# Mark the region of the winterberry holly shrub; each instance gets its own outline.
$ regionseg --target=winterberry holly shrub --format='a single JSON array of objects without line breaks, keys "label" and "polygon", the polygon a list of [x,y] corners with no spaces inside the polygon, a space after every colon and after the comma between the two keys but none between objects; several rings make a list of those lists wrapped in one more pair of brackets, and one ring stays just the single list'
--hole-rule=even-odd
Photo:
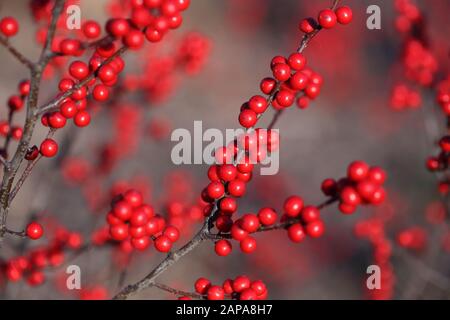
[{"label": "winterberry holly shrub", "polygon": [[[304,5],[295,14],[295,27],[283,29],[297,41],[282,51],[282,37],[276,36],[275,55],[266,57],[265,66],[252,62],[248,69],[260,71],[253,87],[257,89],[240,98],[238,105],[217,111],[221,104],[230,104],[227,97],[209,89],[207,85],[222,77],[215,69],[223,63],[214,54],[216,43],[202,31],[202,21],[191,19],[189,12],[197,3],[189,0],[109,0],[106,5],[106,19],[82,18],[78,29],[67,28],[68,6],[80,4],[70,0],[31,0],[29,8],[34,24],[34,45],[41,53],[32,58],[21,50],[18,38],[31,27],[14,16],[14,12],[0,12],[0,45],[28,73],[28,77],[18,81],[5,97],[5,107],[0,120],[2,179],[0,190],[0,287],[19,285],[20,281],[31,287],[53,285],[63,297],[85,299],[129,299],[152,287],[172,298],[218,300],[261,300],[270,298],[275,274],[291,262],[306,275],[315,273],[298,264],[305,257],[285,254],[284,249],[291,244],[300,256],[308,247],[315,258],[328,251],[325,261],[348,244],[348,238],[355,236],[348,251],[366,245],[367,253],[356,286],[366,285],[366,265],[375,264],[381,269],[381,289],[364,288],[361,298],[386,299],[395,297],[398,280],[394,258],[400,257],[415,270],[422,270],[425,283],[446,279],[445,275],[420,260],[422,252],[450,252],[450,237],[446,223],[448,207],[450,137],[448,131],[450,104],[450,81],[448,73],[430,44],[425,14],[414,1],[394,0],[395,23],[390,29],[401,46],[396,65],[400,70],[389,99],[379,102],[396,110],[419,109],[432,98],[446,129],[432,138],[437,154],[426,159],[426,168],[436,174],[440,199],[428,207],[426,215],[429,225],[410,219],[407,224],[398,224],[402,192],[392,192],[388,185],[393,174],[377,163],[383,154],[383,146],[374,146],[374,160],[352,149],[337,167],[334,153],[348,153],[340,149],[327,156],[327,169],[303,160],[298,142],[285,138],[283,119],[315,111],[330,92],[353,92],[338,75],[320,71],[327,62],[333,71],[342,68],[346,76],[360,75],[356,69],[355,48],[366,40],[354,31],[364,27],[361,4],[336,0]],[[151,185],[138,169],[145,152],[156,159],[163,159],[161,150],[141,150],[148,146],[168,144],[171,130],[177,126],[188,126],[186,106],[197,102],[182,95],[188,86],[194,98],[208,100],[208,109],[201,112],[205,118],[224,112],[243,133],[213,151],[214,164],[199,167],[201,180],[167,163],[144,167],[153,173],[164,171],[164,180]],[[289,147],[300,154],[288,161],[297,170],[314,171],[322,180],[317,184],[302,182],[307,188],[288,189],[277,176],[258,177],[260,168],[271,155],[279,153],[281,160]],[[230,1],[224,5],[231,25],[245,29],[250,35],[261,27],[276,1]],[[74,294],[66,289],[64,267],[77,261],[88,261],[95,254],[112,267],[114,283],[102,276],[104,267],[89,266],[89,280],[83,279],[83,287]],[[222,265],[233,259],[251,264],[250,272],[227,270]],[[42,165],[38,186],[24,199],[27,183]],[[192,85],[208,66],[214,70],[205,83]],[[173,271],[186,263],[188,256],[195,256],[196,266],[187,266],[181,274]],[[221,263],[223,268],[208,268],[208,253]],[[28,210],[20,228],[14,217],[20,210]],[[65,203],[54,212],[45,209],[55,202]],[[352,41],[343,42],[339,37],[342,32],[349,32]],[[178,106],[175,111],[157,107],[165,104]],[[347,122],[345,130],[351,130],[359,124]],[[341,234],[336,226],[346,220]],[[163,276],[172,278],[170,285],[164,283]],[[183,279],[187,269],[194,278]],[[234,62],[241,58],[230,51]],[[64,217],[69,215],[71,222],[63,223]],[[349,98],[345,103],[360,103]],[[233,66],[221,66],[229,72]]]}]

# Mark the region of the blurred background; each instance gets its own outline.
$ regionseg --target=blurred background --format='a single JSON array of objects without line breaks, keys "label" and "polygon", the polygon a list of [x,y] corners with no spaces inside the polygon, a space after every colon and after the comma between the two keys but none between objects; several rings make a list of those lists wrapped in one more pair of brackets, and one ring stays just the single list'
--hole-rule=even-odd
[{"label": "blurred background", "polygon": [[[437,111],[433,95],[423,95],[421,107],[400,112],[390,107],[391,89],[403,79],[400,60],[403,38],[393,25],[397,15],[392,1],[376,1],[345,0],[340,2],[353,8],[353,23],[319,33],[304,53],[310,66],[325,78],[321,94],[305,111],[293,106],[283,114],[277,124],[281,134],[280,171],[276,176],[254,176],[245,197],[239,200],[239,214],[254,212],[267,205],[280,211],[285,198],[292,194],[300,194],[308,204],[317,204],[325,200],[319,188],[323,179],[344,177],[348,163],[358,159],[384,168],[388,174],[387,186],[388,200],[380,207],[359,208],[353,215],[342,215],[335,206],[327,207],[322,214],[326,227],[325,236],[298,244],[291,243],[283,230],[257,235],[258,247],[255,253],[246,256],[236,248],[227,258],[216,257],[213,243],[205,243],[162,275],[158,281],[191,292],[196,278],[207,277],[214,283],[243,274],[264,281],[269,289],[269,299],[365,299],[370,297],[365,287],[367,267],[373,263],[373,246],[366,240],[354,236],[356,222],[376,216],[384,216],[386,236],[394,241],[398,231],[417,225],[427,231],[431,240],[438,231],[438,241],[429,241],[423,250],[394,252],[390,261],[395,277],[391,298],[449,299],[450,245],[442,246],[447,231],[446,226],[429,224],[429,217],[446,211],[447,199],[438,194],[436,176],[425,170],[425,159],[437,151],[433,141],[445,133],[444,116]],[[31,217],[37,217],[51,225],[61,225],[82,235],[85,244],[104,223],[110,190],[133,186],[145,192],[147,202],[163,215],[176,215],[177,210],[193,215],[192,208],[207,180],[207,165],[174,165],[170,157],[172,146],[169,133],[178,127],[193,130],[194,121],[201,120],[204,128],[237,128],[239,108],[251,96],[259,93],[259,81],[270,74],[270,61],[275,54],[287,55],[296,49],[302,35],[298,28],[299,21],[330,5],[330,0],[308,1],[282,0],[191,0],[191,6],[184,14],[184,24],[162,43],[125,56],[126,67],[120,96],[94,108],[91,126],[80,129],[71,124],[56,133],[61,152],[57,159],[41,161],[23,187],[11,209],[8,224],[12,230],[22,230]],[[104,290],[109,298],[126,284],[139,280],[165,257],[151,248],[143,253],[133,253],[126,265],[113,247],[93,247],[79,252],[64,252],[63,263],[45,269],[46,282],[32,287],[24,280],[15,283],[0,279],[0,297],[4,299],[75,299],[83,297],[83,293],[63,290],[65,266],[76,263],[81,268],[84,297],[89,296],[86,290]],[[175,71],[151,81],[167,81],[145,92],[132,88],[139,75],[150,77],[159,60],[176,52],[185,37],[193,34],[201,39],[204,56],[199,66]],[[430,41],[441,70],[448,70],[450,2],[445,0],[416,1],[426,17]],[[41,47],[36,43],[37,24],[30,13],[30,0],[4,1],[0,2],[0,16],[14,15],[20,22],[20,32],[11,42],[27,56],[37,60]],[[1,72],[0,93],[5,103],[0,112],[1,120],[7,117],[6,99],[17,90],[17,84],[28,76],[27,70],[13,59],[5,49],[0,49]],[[103,23],[116,12],[115,1],[82,1],[80,5],[83,20],[92,19]],[[44,239],[31,243],[9,237],[3,245],[0,254],[3,261],[43,246],[49,241]],[[55,95],[60,77],[56,69],[48,71],[39,99],[43,104]],[[381,30],[368,30],[366,8],[374,3],[381,8]],[[147,289],[134,298],[147,299],[175,298],[155,289]],[[189,220],[177,247],[183,244],[202,223]],[[38,145],[47,131],[39,124],[32,141]],[[271,118],[270,112],[260,124],[268,124]],[[14,120],[19,126],[24,120],[19,116]]]}]

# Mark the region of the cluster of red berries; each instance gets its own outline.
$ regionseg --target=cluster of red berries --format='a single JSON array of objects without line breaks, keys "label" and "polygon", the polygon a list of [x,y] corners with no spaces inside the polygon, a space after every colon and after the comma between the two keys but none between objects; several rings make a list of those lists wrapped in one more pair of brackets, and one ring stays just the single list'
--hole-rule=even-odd
[{"label": "cluster of red berries", "polygon": [[443,80],[438,83],[436,87],[437,89],[436,95],[436,99],[439,105],[446,116],[450,116],[450,75],[447,74],[447,77]]},{"label": "cluster of red berries", "polygon": [[[11,115],[16,112],[18,112],[22,110],[24,106],[24,102],[26,98],[30,92],[30,80],[24,80],[19,83],[18,88],[18,94],[10,96],[7,103],[9,108],[9,112]],[[15,126],[11,127],[9,122],[5,120],[0,121],[0,135],[7,137],[8,136],[16,140],[20,140],[24,131],[21,127]]]},{"label": "cluster of red berries", "polygon": [[429,157],[426,162],[427,169],[434,172],[439,171],[444,171],[448,169],[450,162],[449,164],[450,156],[450,136],[446,135],[439,140],[439,144],[440,152],[438,156],[436,157]]},{"label": "cluster of red berries", "polygon": [[[12,258],[4,263],[0,264],[0,269],[9,281],[16,282],[26,277],[27,283],[32,286],[37,286],[42,284],[45,280],[44,269],[48,267],[57,267],[63,264],[65,257],[65,250],[79,250],[83,244],[82,236],[76,232],[71,232],[59,225],[55,229],[51,234],[49,243],[45,246],[40,246],[31,250],[25,255]],[[43,235],[42,226],[34,222],[28,225],[26,232],[31,239],[37,239]]]},{"label": "cluster of red berries", "polygon": [[333,179],[327,179],[322,182],[322,190],[325,195],[337,198],[340,200],[339,209],[343,214],[350,214],[354,212],[359,205],[366,204],[379,205],[385,200],[385,192],[383,185],[386,179],[386,174],[383,169],[376,167],[371,167],[363,161],[354,161],[348,166],[347,173],[347,177],[340,179],[337,181]]},{"label": "cluster of red berries", "polygon": [[413,39],[406,42],[403,55],[403,62],[405,70],[405,76],[410,80],[419,84],[423,86],[428,86],[433,82],[434,76],[438,69],[438,63],[436,59],[432,53],[421,41]]},{"label": "cluster of red berries", "polygon": [[166,225],[165,219],[159,215],[155,215],[153,208],[149,205],[144,203],[142,194],[135,190],[131,189],[113,201],[111,210],[107,215],[106,219],[109,226],[109,232],[112,239],[121,242],[121,247],[128,248],[133,248],[141,251],[147,249],[153,239],[156,250],[163,252],[168,252],[171,250],[173,243],[179,239],[179,230],[175,227]]},{"label": "cluster of red berries", "polygon": [[346,6],[342,6],[333,11],[334,10],[329,9],[325,9],[320,11],[316,20],[310,17],[302,20],[299,25],[299,30],[307,34],[313,33],[321,28],[328,29],[335,27],[337,23],[344,25],[349,24],[352,20],[353,16],[351,8]]},{"label": "cluster of red berries", "polygon": [[396,110],[413,109],[420,107],[422,100],[420,93],[416,90],[410,88],[404,84],[398,84],[393,88],[390,99],[390,104],[392,108]]},{"label": "cluster of red berries", "polygon": [[200,294],[206,296],[206,300],[224,300],[226,296],[231,299],[244,300],[262,300],[267,299],[268,291],[264,283],[260,280],[251,281],[250,278],[244,275],[239,275],[234,280],[230,279],[225,280],[222,286],[216,285],[212,285],[211,281],[205,278],[199,278],[195,283],[195,291]]},{"label": "cluster of red berries", "polygon": [[395,26],[398,31],[403,33],[407,33],[411,31],[413,27],[421,23],[422,21],[422,15],[419,9],[412,1],[408,0],[395,0],[395,8],[399,14],[396,18],[395,22]]},{"label": "cluster of red berries", "polygon": [[425,248],[427,243],[427,234],[424,228],[418,226],[416,227],[411,227],[401,231],[397,235],[397,242],[401,247],[413,250],[421,250]]},{"label": "cluster of red berries", "polygon": [[390,260],[392,256],[392,244],[385,232],[385,224],[384,220],[376,217],[358,222],[355,226],[355,235],[359,238],[363,238],[368,239],[373,247],[373,256],[375,264],[379,266],[381,271],[380,288],[378,289],[367,290],[367,293],[371,299],[380,299],[382,300],[389,299],[393,296],[395,281],[395,277]]},{"label": "cluster of red berries", "polygon": [[194,32],[189,32],[182,37],[176,45],[175,50],[168,54],[155,54],[149,51],[146,64],[140,73],[134,75],[128,74],[125,79],[123,84],[126,89],[132,91],[139,90],[144,93],[149,102],[153,103],[160,103],[166,100],[175,90],[180,78],[179,73],[193,74],[199,72],[203,67],[209,55],[210,49],[210,42],[204,35]]},{"label": "cluster of red berries", "polygon": [[5,17],[0,20],[0,32],[3,36],[7,37],[11,37],[16,35],[18,33],[19,29],[19,25],[17,21],[14,17]]}]

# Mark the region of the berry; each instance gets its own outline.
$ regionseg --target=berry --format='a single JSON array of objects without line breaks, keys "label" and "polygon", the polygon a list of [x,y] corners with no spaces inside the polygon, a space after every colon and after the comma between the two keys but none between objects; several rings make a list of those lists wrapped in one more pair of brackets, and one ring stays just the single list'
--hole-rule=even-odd
[{"label": "berry", "polygon": [[117,241],[122,241],[126,239],[127,239],[129,233],[128,230],[128,225],[121,223],[123,224],[115,225],[110,227],[110,234],[113,239]]},{"label": "berry", "polygon": [[147,248],[148,248],[150,241],[148,237],[147,236],[143,236],[143,237],[136,238],[132,238],[131,241],[133,247],[138,250],[144,250]]},{"label": "berry", "polygon": [[303,207],[303,199],[297,196],[291,196],[285,200],[284,205],[284,211],[289,217],[293,218],[297,217],[300,213]]},{"label": "berry", "polygon": [[160,252],[169,252],[172,246],[172,243],[168,236],[162,235],[155,239],[154,244],[155,248]]},{"label": "berry", "polygon": [[130,30],[130,26],[127,20],[121,18],[117,18],[115,19],[111,19],[107,22],[106,27],[107,32],[111,35],[118,38],[124,36],[128,34]]},{"label": "berry", "polygon": [[337,18],[335,12],[329,9],[325,9],[319,12],[318,21],[321,27],[326,28],[324,29],[329,29],[335,26],[337,22]]},{"label": "berry", "polygon": [[299,27],[300,31],[301,31],[307,34],[312,33],[317,27],[317,22],[312,18],[306,18],[308,19],[304,19],[300,22]]},{"label": "berry", "polygon": [[291,68],[285,63],[276,63],[272,68],[273,75],[275,79],[276,79],[279,81],[286,81],[290,78],[291,74]]},{"label": "berry", "polygon": [[299,53],[292,53],[288,58],[288,63],[290,67],[294,70],[298,71],[303,69],[305,67],[306,63],[306,59],[303,54]]},{"label": "berry", "polygon": [[251,283],[249,278],[246,276],[237,276],[232,283],[233,291],[239,293],[245,290],[246,289],[250,288]]},{"label": "berry", "polygon": [[36,240],[42,237],[43,233],[43,229],[41,225],[39,223],[35,222],[31,222],[31,223],[27,225],[26,230],[26,234],[30,239],[35,240]]},{"label": "berry", "polygon": [[320,220],[318,220],[307,224],[306,227],[306,234],[311,237],[316,238],[321,236],[324,232],[324,225],[322,221]]},{"label": "berry", "polygon": [[240,242],[240,248],[242,252],[247,253],[252,253],[256,248],[256,241],[253,237],[249,236],[248,236],[241,241]]},{"label": "berry", "polygon": [[268,106],[266,99],[264,97],[257,95],[251,98],[248,103],[250,109],[254,111],[255,113],[259,114],[265,112]]},{"label": "berry", "polygon": [[78,111],[74,118],[74,124],[79,127],[84,127],[90,124],[90,119],[91,119],[89,114],[87,111],[81,110],[82,111]]},{"label": "berry", "polygon": [[338,23],[345,25],[350,23],[352,20],[352,11],[349,7],[345,6],[344,6],[336,9],[335,11],[337,18]]},{"label": "berry", "polygon": [[210,288],[211,284],[211,283],[208,279],[204,278],[199,278],[195,283],[195,291],[200,294],[206,294],[207,290]]},{"label": "berry", "polygon": [[99,84],[94,87],[92,94],[94,99],[98,101],[103,101],[107,100],[109,96],[109,92],[108,88],[104,85]]},{"label": "berry", "polygon": [[16,19],[12,17],[4,17],[4,18],[0,20],[0,31],[4,36],[9,37],[13,36],[17,34],[19,30],[19,25]]},{"label": "berry", "polygon": [[239,296],[239,300],[256,300],[257,298],[257,296],[254,290],[249,288],[250,289],[247,289],[243,290]]},{"label": "berry", "polygon": [[259,210],[258,215],[259,220],[262,225],[267,226],[273,225],[275,223],[277,219],[277,214],[274,209],[270,208],[261,208],[263,209]]},{"label": "berry", "polygon": [[227,186],[227,190],[230,194],[231,195],[235,197],[240,197],[244,195],[245,194],[246,186],[245,182],[237,179],[229,182]]},{"label": "berry", "polygon": [[288,236],[291,241],[298,243],[303,241],[303,240],[306,236],[305,231],[302,225],[298,223],[296,223],[292,225],[287,229],[288,233]]},{"label": "berry", "polygon": [[167,237],[172,243],[177,241],[179,238],[180,234],[179,229],[173,226],[169,226],[164,230],[163,235]]},{"label": "berry", "polygon": [[131,49],[138,49],[142,47],[144,43],[144,36],[141,31],[133,29],[126,35],[123,39],[124,44]]},{"label": "berry", "polygon": [[100,26],[97,22],[90,20],[88,21],[87,21],[83,24],[82,29],[84,36],[90,39],[94,39],[99,37],[101,32],[101,28]]},{"label": "berry", "polygon": [[301,218],[304,223],[309,223],[320,219],[320,212],[318,208],[314,206],[305,206],[302,211],[301,214]]},{"label": "berry", "polygon": [[224,195],[225,189],[222,183],[220,182],[214,181],[210,183],[207,188],[207,193],[210,198],[214,199],[218,199],[222,197]]},{"label": "berry", "polygon": [[255,111],[249,109],[245,109],[241,111],[239,115],[239,122],[243,127],[248,128],[252,127],[256,124],[257,120],[257,115]]},{"label": "berry", "polygon": [[240,220],[240,224],[239,224],[242,229],[249,233],[252,233],[257,231],[259,227],[260,226],[258,217],[256,215],[252,214],[245,214]]},{"label": "berry", "polygon": [[222,256],[226,256],[230,254],[232,250],[232,246],[230,242],[226,240],[223,239],[218,241],[215,244],[215,251],[217,255]]},{"label": "berry", "polygon": [[366,178],[369,172],[369,167],[365,162],[359,161],[354,161],[349,165],[347,173],[348,178],[356,182],[360,181]]},{"label": "berry", "polygon": [[53,140],[49,138],[47,138],[41,143],[40,148],[40,153],[45,157],[52,157],[56,155],[58,151],[58,144]]},{"label": "berry", "polygon": [[88,76],[89,72],[89,68],[86,63],[85,63],[81,61],[75,61],[71,63],[69,67],[69,72],[71,76],[79,80],[81,80]]},{"label": "berry", "polygon": [[207,293],[207,299],[210,300],[223,300],[224,298],[224,291],[222,287],[218,286],[212,286],[208,288]]}]

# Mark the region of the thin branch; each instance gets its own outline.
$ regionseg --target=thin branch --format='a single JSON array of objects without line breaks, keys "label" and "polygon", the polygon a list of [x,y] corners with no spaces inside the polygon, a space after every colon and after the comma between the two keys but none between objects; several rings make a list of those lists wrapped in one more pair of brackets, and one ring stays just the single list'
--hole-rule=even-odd
[{"label": "thin branch", "polygon": [[[70,89],[66,91],[61,95],[55,98],[49,102],[36,109],[36,115],[41,115],[53,111],[57,110],[58,106],[62,101],[70,96],[77,90],[88,84],[90,81],[96,77],[96,72],[93,72],[85,78]],[[119,49],[112,55],[105,60],[101,65],[106,65],[118,56],[122,55],[128,48],[124,46]]]},{"label": "thin branch", "polygon": [[21,53],[13,46],[10,43],[6,37],[2,36],[0,36],[0,44],[4,46],[21,64],[25,65],[28,69],[32,70],[35,67],[33,63]]},{"label": "thin branch", "polygon": [[183,296],[192,297],[190,298],[199,299],[205,299],[207,298],[203,295],[197,294],[197,293],[182,291],[160,283],[156,283],[156,281],[153,285],[153,287],[155,287],[159,289],[170,293],[180,297]]}]

